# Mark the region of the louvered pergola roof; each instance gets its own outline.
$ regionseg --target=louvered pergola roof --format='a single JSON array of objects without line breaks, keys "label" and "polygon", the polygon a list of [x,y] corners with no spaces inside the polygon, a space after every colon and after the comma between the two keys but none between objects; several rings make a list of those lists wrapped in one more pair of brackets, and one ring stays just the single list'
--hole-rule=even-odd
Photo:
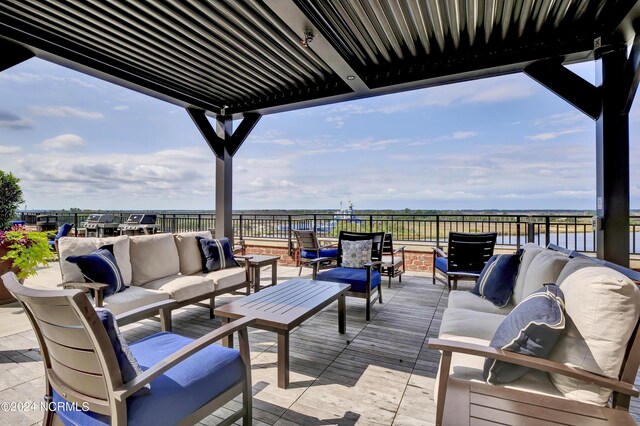
[{"label": "louvered pergola roof", "polygon": [[117,0],[95,1],[73,0],[3,0],[0,4],[0,46],[6,55],[19,55],[24,46],[35,55],[185,107],[201,109],[212,115],[242,116],[247,113],[264,114],[520,71],[537,60],[560,57],[565,63],[593,59],[600,50],[632,40],[634,33],[632,24],[638,13],[637,1],[619,0],[249,0]]}]

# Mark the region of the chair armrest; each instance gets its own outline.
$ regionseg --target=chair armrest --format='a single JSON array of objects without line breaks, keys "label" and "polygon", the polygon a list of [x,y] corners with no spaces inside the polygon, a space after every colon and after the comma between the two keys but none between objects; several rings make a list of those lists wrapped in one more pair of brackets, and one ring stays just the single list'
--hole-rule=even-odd
[{"label": "chair armrest", "polygon": [[393,252],[395,254],[402,252],[404,252],[405,248],[405,246],[399,246],[401,247],[396,247]]},{"label": "chair armrest", "polygon": [[335,257],[318,257],[320,258],[316,258],[309,261],[309,264],[313,265],[324,261],[330,261],[338,259]]},{"label": "chair armrest", "polygon": [[68,282],[66,283],[62,283],[57,285],[57,287],[67,288],[71,288],[85,290],[91,289],[94,290],[102,290],[108,287],[107,284],[91,282]]},{"label": "chair armrest", "polygon": [[158,313],[162,309],[174,307],[178,303],[174,300],[164,300],[164,301],[153,303],[115,315],[116,322],[120,325],[124,325],[139,321],[139,320],[147,318],[153,313]]},{"label": "chair armrest", "polygon": [[231,322],[195,340],[169,356],[151,367],[130,381],[114,392],[115,399],[120,400],[124,400],[163,373],[181,362],[195,353],[215,342],[242,329],[246,328],[254,323],[256,319],[252,317],[246,317]]},{"label": "chair armrest", "polygon": [[443,339],[429,339],[427,346],[428,348],[450,353],[455,352],[485,357],[551,373],[554,373],[596,384],[620,393],[636,397],[640,395],[640,393],[632,384],[602,376],[560,363],[552,360],[525,355],[517,353],[480,345]]},{"label": "chair armrest", "polygon": [[371,261],[364,264],[364,267],[369,268],[371,268],[375,266],[381,265],[384,263],[381,261]]},{"label": "chair armrest", "polygon": [[446,253],[444,253],[441,249],[437,247],[433,247],[433,252],[435,257],[447,257]]}]

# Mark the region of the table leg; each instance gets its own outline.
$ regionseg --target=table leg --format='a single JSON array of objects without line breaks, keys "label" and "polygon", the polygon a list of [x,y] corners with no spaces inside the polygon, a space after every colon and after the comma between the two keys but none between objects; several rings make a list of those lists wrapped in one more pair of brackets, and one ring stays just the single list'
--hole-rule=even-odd
[{"label": "table leg", "polygon": [[339,333],[344,334],[346,331],[346,298],[345,294],[341,294],[338,299],[338,319]]},{"label": "table leg", "polygon": [[277,260],[275,260],[272,264],[272,286],[275,286],[277,283]]},{"label": "table leg", "polygon": [[[227,347],[229,348],[233,348],[234,344],[233,343],[233,334],[229,334],[228,336],[223,337],[222,341],[222,345]],[[229,318],[223,318],[221,319],[222,325],[228,324],[231,320]]]},{"label": "table leg", "polygon": [[260,291],[260,273],[261,275],[260,269],[261,271],[260,266],[256,266],[254,269],[253,279],[254,287],[254,292],[256,292],[256,293]]},{"label": "table leg", "polygon": [[284,389],[288,388],[289,382],[289,330],[278,330],[278,340],[277,344],[278,356],[278,364],[277,368],[278,374],[278,387]]}]

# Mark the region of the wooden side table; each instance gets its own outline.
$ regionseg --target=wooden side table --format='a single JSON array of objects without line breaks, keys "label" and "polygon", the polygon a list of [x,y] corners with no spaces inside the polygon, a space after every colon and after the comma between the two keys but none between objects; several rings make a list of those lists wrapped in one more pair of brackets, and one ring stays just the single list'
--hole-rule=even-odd
[{"label": "wooden side table", "polygon": [[274,286],[277,284],[277,263],[281,256],[257,255],[249,255],[252,256],[248,261],[249,263],[250,277],[251,281],[254,288],[254,292],[258,292],[261,290],[260,277],[260,268],[271,265],[272,267],[272,281],[271,285]]}]

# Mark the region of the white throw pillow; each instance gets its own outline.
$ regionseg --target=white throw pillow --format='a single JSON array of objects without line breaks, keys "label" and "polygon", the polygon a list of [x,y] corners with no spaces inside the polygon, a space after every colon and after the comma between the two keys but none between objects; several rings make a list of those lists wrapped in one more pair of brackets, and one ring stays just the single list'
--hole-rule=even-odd
[{"label": "white throw pillow", "polygon": [[525,278],[531,263],[537,255],[545,250],[544,248],[536,244],[528,243],[523,246],[524,251],[522,255],[512,297],[513,303],[516,305],[521,302],[524,297],[523,294]]},{"label": "white throw pillow", "polygon": [[546,249],[535,256],[526,272],[522,293],[522,299],[543,287],[544,284],[550,283],[557,284],[557,280],[562,270],[569,261],[569,257],[566,255],[557,251]]},{"label": "white throw pillow", "polygon": [[352,241],[344,240],[341,242],[342,246],[342,259],[341,266],[347,268],[364,268],[365,264],[371,261],[371,253],[373,241],[371,240],[366,240]]},{"label": "white throw pillow", "polygon": [[[598,265],[587,259],[574,257],[566,266],[561,275],[563,279],[559,284],[565,296],[566,327],[549,358],[553,360],[597,374],[612,378],[618,378],[629,339],[640,315],[640,291],[634,283],[622,274],[610,268]],[[550,374],[552,382],[568,399],[605,406],[611,394],[610,390],[582,381],[557,374]]]}]

